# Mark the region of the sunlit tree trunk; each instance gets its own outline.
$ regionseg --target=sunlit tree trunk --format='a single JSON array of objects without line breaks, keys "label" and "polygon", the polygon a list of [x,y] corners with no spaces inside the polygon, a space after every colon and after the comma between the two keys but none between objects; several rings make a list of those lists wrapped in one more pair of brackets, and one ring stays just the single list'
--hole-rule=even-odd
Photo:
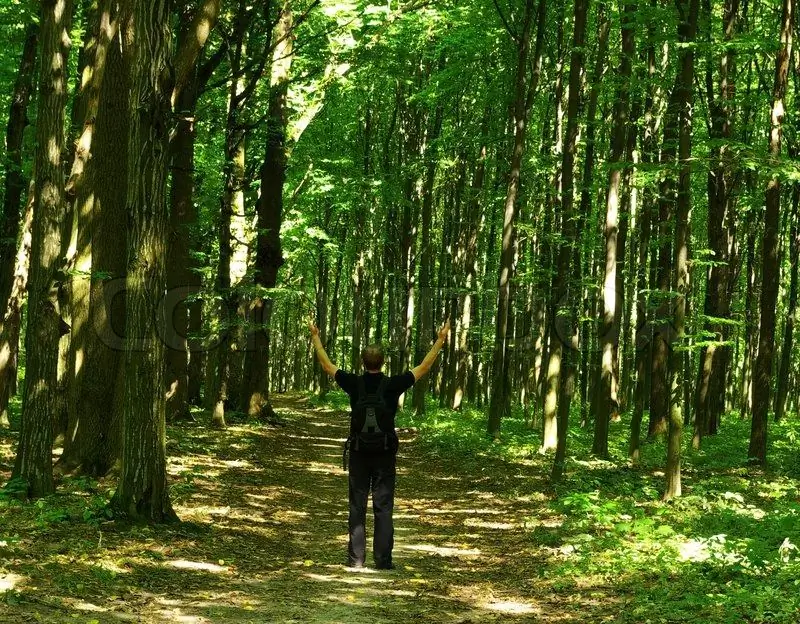
[{"label": "sunlit tree trunk", "polygon": [[679,108],[679,140],[678,157],[679,177],[677,190],[674,258],[676,295],[673,322],[675,335],[671,358],[670,383],[670,409],[668,431],[668,447],[666,469],[666,485],[663,498],[667,500],[681,495],[681,454],[683,418],[684,401],[684,384],[689,383],[684,374],[684,351],[680,348],[685,346],[686,331],[687,301],[689,282],[689,217],[691,206],[691,165],[693,104],[694,58],[693,48],[686,46],[695,40],[699,12],[699,0],[683,0],[678,13],[686,19],[679,24],[678,37],[683,46],[680,51],[679,78],[675,85],[678,90],[677,104]]},{"label": "sunlit tree trunk", "polygon": [[33,88],[39,29],[38,23],[31,23],[27,27],[20,63],[12,94],[5,139],[5,169],[3,203],[0,215],[0,331],[2,331],[2,317],[6,311],[6,306],[15,281],[15,259],[22,213],[22,201],[26,183],[22,169],[22,151],[25,128],[29,125],[28,108]]},{"label": "sunlit tree trunk", "polygon": [[34,192],[31,182],[19,249],[15,260],[14,283],[6,303],[4,316],[0,320],[0,429],[9,427],[10,423],[8,406],[12,395],[16,391],[17,360],[21,329],[23,301],[26,295],[29,271]]},{"label": "sunlit tree trunk", "polygon": [[[511,281],[513,277],[513,264],[516,241],[516,229],[522,162],[524,154],[529,113],[539,74],[528,76],[532,32],[534,20],[541,18],[545,11],[545,0],[540,0],[536,14],[533,0],[526,0],[521,31],[518,36],[517,59],[512,116],[511,120],[514,130],[514,140],[503,215],[502,242],[497,287],[498,291],[497,310],[495,321],[495,339],[492,362],[492,381],[488,423],[488,433],[496,437],[499,433],[502,419],[511,407],[506,381],[509,371],[508,335],[511,300]],[[534,63],[541,53],[545,20],[541,19],[538,23]]]},{"label": "sunlit tree trunk", "polygon": [[574,209],[574,168],[577,150],[578,132],[578,110],[580,95],[580,77],[584,67],[585,57],[584,49],[588,8],[588,0],[575,0],[573,42],[570,63],[566,135],[562,161],[563,184],[561,206],[561,225],[562,239],[559,246],[557,272],[554,284],[554,297],[557,313],[553,318],[554,327],[551,341],[557,366],[550,369],[555,372],[559,387],[558,397],[557,444],[550,481],[558,482],[564,474],[571,400],[574,394],[579,352],[576,293],[580,292],[580,286],[569,272],[578,270],[580,233],[575,223],[581,215],[576,215]]},{"label": "sunlit tree trunk", "polygon": [[[761,322],[759,336],[758,351],[753,372],[753,414],[750,443],[748,455],[753,462],[762,465],[766,463],[767,442],[767,418],[771,400],[773,357],[775,347],[776,309],[779,285],[780,264],[779,249],[781,179],[775,175],[768,181],[765,200],[764,229],[762,248],[762,289],[760,307]],[[782,7],[780,47],[776,56],[771,119],[768,147],[770,158],[776,163],[781,159],[783,117],[785,113],[784,106],[789,65],[792,51],[792,39],[794,19],[794,3],[790,0],[783,0]]]},{"label": "sunlit tree trunk", "polygon": [[[283,217],[283,189],[286,175],[287,155],[286,149],[287,97],[291,67],[294,56],[292,35],[293,19],[289,2],[282,7],[278,21],[273,32],[275,47],[273,54],[271,87],[269,99],[266,152],[261,171],[261,194],[257,203],[258,223],[255,262],[255,283],[259,288],[272,289],[277,282],[277,274],[284,261],[281,245],[280,230]],[[274,299],[260,292],[250,306],[250,323],[253,328],[252,343],[248,348],[245,359],[241,406],[251,418],[265,417],[275,418],[269,397],[270,324]]]},{"label": "sunlit tree trunk", "polygon": [[618,347],[621,312],[619,307],[623,302],[622,292],[618,292],[617,266],[618,260],[618,234],[620,214],[621,184],[623,169],[620,163],[625,153],[628,129],[630,92],[629,88],[635,51],[634,28],[635,5],[627,2],[623,13],[622,36],[622,53],[618,76],[619,82],[614,113],[614,123],[606,200],[605,247],[605,272],[603,292],[603,308],[598,337],[599,346],[601,350],[601,369],[596,390],[597,394],[593,448],[593,453],[600,457],[608,457],[608,429],[611,412],[612,388],[614,377],[614,363],[615,351]]},{"label": "sunlit tree trunk", "polygon": [[787,408],[787,400],[789,393],[789,384],[792,365],[792,352],[794,341],[794,331],[797,323],[798,309],[798,271],[800,256],[800,233],[798,223],[800,219],[800,185],[796,183],[793,188],[791,225],[789,238],[790,282],[783,338],[781,342],[781,359],[778,374],[774,411],[776,422],[782,420]]},{"label": "sunlit tree trunk", "polygon": [[91,271],[95,278],[90,280],[87,325],[80,341],[77,336],[75,354],[76,375],[73,381],[76,394],[60,462],[62,469],[97,476],[105,475],[119,456],[122,416],[121,411],[123,388],[118,383],[121,373],[125,331],[125,290],[126,256],[119,251],[125,248],[127,237],[126,193],[128,177],[126,156],[129,137],[129,100],[132,32],[130,3],[122,2],[112,18],[117,23],[116,36],[108,47],[104,77],[99,87],[97,111],[91,138],[91,151],[84,171],[76,181],[76,204],[91,217],[86,233],[91,241]]},{"label": "sunlit tree trunk", "polygon": [[166,285],[169,216],[167,191],[172,88],[169,70],[172,49],[170,0],[133,0],[133,56],[129,113],[130,125],[127,207],[129,222],[124,396],[123,431],[120,476],[111,504],[119,513],[130,518],[156,522],[176,520],[170,500],[166,472],[166,452],[163,333],[165,324],[163,295]]},{"label": "sunlit tree trunk", "polygon": [[42,0],[40,15],[41,39],[41,57],[48,60],[40,72],[35,155],[35,197],[32,236],[26,343],[27,361],[20,437],[12,478],[24,482],[28,496],[36,498],[53,493],[52,454],[53,437],[52,418],[55,406],[53,389],[57,387],[58,345],[63,330],[58,295],[60,262],[65,203],[62,155],[65,135],[64,111],[67,100],[67,75],[72,9],[72,0]]}]

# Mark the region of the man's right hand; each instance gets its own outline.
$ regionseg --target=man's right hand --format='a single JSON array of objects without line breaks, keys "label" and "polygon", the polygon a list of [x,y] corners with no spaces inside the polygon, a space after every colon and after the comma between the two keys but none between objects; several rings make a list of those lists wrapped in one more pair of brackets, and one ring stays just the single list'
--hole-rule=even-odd
[{"label": "man's right hand", "polygon": [[444,342],[446,340],[451,328],[450,323],[450,319],[448,318],[445,323],[443,327],[438,331],[438,337]]},{"label": "man's right hand", "polygon": [[308,326],[312,337],[319,336],[319,330],[318,328],[313,321],[309,321]]}]

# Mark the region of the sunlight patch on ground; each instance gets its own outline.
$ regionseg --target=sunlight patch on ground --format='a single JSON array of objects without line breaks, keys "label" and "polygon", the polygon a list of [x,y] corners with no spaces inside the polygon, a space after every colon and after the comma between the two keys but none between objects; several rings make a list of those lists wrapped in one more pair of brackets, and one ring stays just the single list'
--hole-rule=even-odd
[{"label": "sunlight patch on ground", "polygon": [[398,545],[400,549],[406,550],[426,552],[439,555],[443,557],[479,556],[483,553],[477,549],[470,549],[450,547],[442,547],[429,544],[420,544],[416,545]]},{"label": "sunlight patch on ground", "polygon": [[469,518],[464,521],[464,526],[489,529],[510,530],[518,527],[518,524],[514,523],[490,522],[483,521],[476,519]]},{"label": "sunlight patch on ground", "polygon": [[69,604],[72,608],[81,611],[97,613],[98,612],[106,612],[109,610],[107,608],[96,605],[92,603],[76,600],[66,600],[65,603]]},{"label": "sunlight patch on ground", "polygon": [[250,462],[243,460],[223,460],[221,463],[227,467],[232,468],[253,468],[253,466]]},{"label": "sunlight patch on ground", "polygon": [[[390,580],[384,576],[373,576],[375,577],[363,576],[346,578],[336,575],[327,575],[312,573],[308,573],[303,575],[312,580],[320,582],[331,582],[342,583],[350,585],[362,585],[368,583],[386,583]],[[368,575],[374,574],[378,575],[379,571],[373,569],[367,568],[354,569],[348,568],[347,572],[364,573]]]},{"label": "sunlight patch on ground", "polygon": [[0,593],[3,593],[12,590],[24,581],[24,577],[10,573],[6,574],[0,574]]},{"label": "sunlight patch on ground", "polygon": [[179,609],[169,611],[163,610],[158,613],[167,621],[179,624],[207,624],[211,621],[200,616],[188,615],[183,615]]},{"label": "sunlight patch on ground", "polygon": [[469,509],[445,508],[443,509],[429,508],[424,510],[425,513],[438,514],[447,514],[492,515],[503,515],[504,512],[496,510],[480,509]]},{"label": "sunlight patch on ground", "polygon": [[523,602],[511,601],[499,601],[497,602],[486,603],[482,605],[485,609],[502,613],[517,615],[531,614],[540,611],[532,605]]},{"label": "sunlight patch on ground", "polygon": [[335,442],[340,446],[344,444],[345,440],[344,438],[334,438],[318,436],[302,436],[294,434],[290,437],[294,440],[310,440],[314,441]]},{"label": "sunlight patch on ground", "polygon": [[341,465],[335,465],[331,463],[309,462],[307,463],[293,463],[308,472],[343,475],[347,474],[342,470]]},{"label": "sunlight patch on ground", "polygon": [[174,561],[167,562],[167,565],[178,569],[199,570],[215,573],[226,573],[230,570],[227,566],[223,566],[205,562],[199,562],[183,560],[176,560]]}]

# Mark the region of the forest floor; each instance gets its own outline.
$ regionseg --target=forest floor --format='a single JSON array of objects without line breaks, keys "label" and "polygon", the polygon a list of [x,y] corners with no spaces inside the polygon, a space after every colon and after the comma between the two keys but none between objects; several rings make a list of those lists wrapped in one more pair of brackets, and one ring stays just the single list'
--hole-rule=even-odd
[{"label": "forest floor", "polygon": [[[341,466],[341,450],[348,420],[340,410],[314,406],[301,396],[278,396],[274,403],[282,422],[279,426],[236,424],[220,432],[193,423],[170,427],[168,447],[171,493],[181,523],[167,526],[124,526],[103,515],[113,481],[61,478],[58,495],[27,505],[0,499],[0,623],[40,622],[261,623],[483,622],[793,622],[797,619],[751,605],[741,612],[696,583],[697,573],[719,592],[747,592],[750,580],[764,587],[765,575],[742,572],[742,561],[733,557],[722,567],[709,564],[709,557],[678,562],[642,536],[653,531],[660,542],[675,538],[674,522],[654,522],[660,512],[647,511],[637,519],[616,504],[600,505],[591,493],[563,500],[558,506],[534,460],[512,461],[500,454],[447,455],[411,430],[402,430],[395,515],[395,571],[346,569],[347,477]],[[0,482],[8,478],[11,466],[11,438],[0,438]],[[648,487],[648,480],[614,471],[614,478]],[[713,542],[682,541],[705,553],[713,551]],[[771,600],[786,602],[785,587],[772,587]],[[721,569],[748,576],[745,580],[720,574]],[[594,520],[576,524],[590,507]],[[681,594],[696,590],[697,606]],[[611,530],[597,530],[612,515]]]}]

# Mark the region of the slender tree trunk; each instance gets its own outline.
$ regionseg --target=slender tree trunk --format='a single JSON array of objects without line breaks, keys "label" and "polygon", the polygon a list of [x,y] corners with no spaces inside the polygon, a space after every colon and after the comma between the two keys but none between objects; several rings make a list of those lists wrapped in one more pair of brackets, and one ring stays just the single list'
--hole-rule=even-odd
[{"label": "slender tree trunk", "polygon": [[782,419],[787,409],[787,398],[789,394],[789,383],[792,360],[792,353],[795,325],[797,324],[798,308],[798,260],[800,256],[800,231],[798,225],[800,218],[800,184],[795,183],[793,188],[791,229],[789,238],[790,282],[783,338],[781,342],[781,358],[778,376],[774,411],[776,423]]},{"label": "slender tree trunk", "polygon": [[559,383],[557,432],[558,438],[550,481],[558,482],[564,474],[570,409],[575,386],[579,348],[576,293],[580,293],[581,285],[573,283],[570,271],[579,269],[579,232],[575,222],[581,215],[574,215],[574,168],[577,150],[578,134],[578,110],[580,94],[580,78],[585,62],[584,51],[588,4],[588,0],[576,0],[574,10],[574,26],[569,78],[566,137],[562,161],[563,184],[561,206],[562,240],[560,244],[554,292],[558,312],[553,318],[554,327],[551,339],[556,366],[552,368]]},{"label": "slender tree trunk", "polygon": [[509,314],[511,303],[511,285],[516,237],[516,226],[522,162],[524,154],[529,112],[535,90],[538,85],[538,73],[527,78],[529,62],[532,26],[535,19],[539,19],[534,55],[534,64],[542,53],[543,37],[546,20],[542,19],[545,9],[545,0],[540,0],[538,10],[535,16],[533,0],[526,0],[522,29],[518,39],[516,76],[514,86],[514,101],[511,121],[514,128],[514,139],[509,178],[505,201],[498,285],[497,313],[495,319],[495,341],[492,362],[492,388],[489,410],[488,429],[489,435],[498,436],[502,419],[510,409],[510,397],[507,392],[506,381],[509,370],[508,336]]},{"label": "slender tree trunk", "polygon": [[[753,462],[763,466],[766,462],[767,442],[767,417],[770,404],[777,303],[780,267],[779,244],[781,180],[775,175],[768,182],[765,201],[764,228],[762,247],[762,290],[760,306],[761,320],[758,349],[753,374],[753,413],[750,444],[748,455]],[[771,159],[777,163],[781,158],[783,117],[789,65],[792,52],[792,38],[794,19],[794,3],[790,0],[783,0],[782,9],[780,47],[776,56],[772,111],[768,148]]]},{"label": "slender tree trunk", "polygon": [[[553,252],[553,268],[551,281],[548,285],[550,294],[548,298],[546,341],[547,347],[545,361],[542,369],[543,423],[541,451],[555,450],[558,442],[558,400],[560,389],[560,375],[562,362],[561,343],[555,331],[555,323],[558,301],[558,296],[555,292],[555,285],[560,265],[560,249],[557,245]],[[563,174],[561,162],[563,158],[563,149],[562,130],[564,113],[563,104],[564,67],[565,52],[563,43],[566,5],[562,2],[559,6],[557,22],[555,107],[556,111],[553,129],[553,147],[551,157],[559,162],[551,184],[548,190],[549,203],[552,207],[552,229],[558,228],[563,186]]]},{"label": "slender tree trunk", "polygon": [[680,51],[679,81],[675,86],[680,90],[677,100],[679,108],[679,146],[678,155],[679,177],[677,192],[674,261],[676,299],[674,303],[674,318],[675,344],[672,349],[671,372],[670,410],[668,432],[668,448],[666,470],[666,485],[663,498],[667,500],[681,495],[681,453],[684,398],[684,385],[689,382],[684,377],[684,352],[680,347],[685,347],[686,333],[687,300],[689,285],[689,217],[691,206],[691,185],[692,113],[694,70],[694,49],[686,45],[694,42],[699,14],[699,0],[682,0],[680,15],[686,15],[686,21],[679,23],[679,40],[684,46]]},{"label": "slender tree trunk", "polygon": [[171,51],[171,20],[170,0],[133,0],[133,25],[134,37],[130,100],[129,176],[126,205],[129,218],[129,236],[128,257],[123,433],[120,477],[111,504],[123,516],[154,522],[172,521],[177,519],[170,502],[166,470],[166,455],[163,330],[165,326],[163,296],[166,287],[169,215],[167,191],[172,86],[169,82]]},{"label": "slender tree trunk", "polygon": [[0,320],[3,324],[0,328],[0,429],[10,427],[8,408],[11,397],[16,388],[17,366],[22,316],[22,307],[27,290],[31,247],[31,235],[33,212],[34,191],[32,181],[29,195],[20,244],[15,263],[14,283],[5,307],[5,314]]},{"label": "slender tree trunk", "polygon": [[[283,214],[283,188],[286,176],[287,154],[286,148],[287,100],[290,72],[294,55],[292,35],[293,19],[290,5],[287,1],[283,6],[273,36],[276,43],[273,55],[272,77],[268,112],[266,153],[261,170],[261,194],[257,204],[258,224],[255,265],[255,284],[261,288],[273,288],[277,282],[277,274],[284,261],[281,245],[280,230]],[[275,416],[269,398],[270,321],[272,313],[273,301],[271,297],[260,295],[253,301],[250,311],[250,325],[254,327],[253,338],[245,357],[243,388],[241,405],[252,418]]]},{"label": "slender tree trunk", "polygon": [[72,0],[44,0],[41,4],[40,20],[41,30],[41,57],[48,60],[40,73],[35,162],[35,198],[32,237],[26,344],[27,361],[20,438],[12,478],[24,482],[27,496],[37,498],[53,492],[52,454],[53,436],[52,418],[55,406],[53,389],[57,387],[58,377],[59,340],[63,330],[58,293],[60,283],[59,270],[65,205],[62,156],[65,134],[64,110],[67,100],[67,77],[72,9]]},{"label": "slender tree trunk", "polygon": [[612,389],[614,374],[614,357],[619,341],[621,292],[618,292],[617,266],[618,260],[618,239],[621,187],[623,169],[620,163],[625,153],[628,128],[630,92],[629,88],[635,51],[634,30],[635,5],[630,2],[624,4],[622,31],[622,53],[619,71],[619,85],[615,105],[608,187],[606,195],[605,254],[605,273],[603,293],[603,310],[597,339],[601,350],[601,368],[596,393],[597,412],[594,416],[594,430],[593,453],[602,458],[608,457],[608,433],[609,421],[612,411]]},{"label": "slender tree trunk", "polygon": [[[5,170],[3,204],[0,214],[0,320],[6,313],[6,305],[15,282],[15,264],[14,259],[17,252],[23,195],[26,183],[22,169],[22,150],[25,129],[29,123],[28,114],[28,107],[33,89],[39,29],[39,23],[31,23],[27,27],[20,63],[12,94],[6,133]],[[3,326],[0,321],[0,332]]]},{"label": "slender tree trunk", "polygon": [[[417,347],[416,360],[421,362],[430,347],[430,342],[434,331],[433,312],[434,308],[433,303],[435,295],[433,284],[434,252],[431,237],[434,183],[436,174],[437,156],[436,146],[442,126],[443,118],[443,107],[438,104],[427,136],[426,167],[422,194],[421,221],[421,242],[419,276],[420,313],[418,317],[419,329],[417,336]],[[431,375],[427,375],[416,383],[413,394],[414,406],[417,416],[425,413],[425,401],[429,386]]]},{"label": "slender tree trunk", "polygon": [[[726,145],[713,150],[714,165],[708,174],[708,236],[709,244],[714,253],[715,264],[709,270],[703,314],[709,319],[707,330],[723,340],[727,329],[716,319],[728,317],[729,312],[728,283],[731,270],[729,249],[728,214],[732,209],[733,179],[732,155]],[[693,448],[698,449],[704,436],[716,430],[715,423],[724,407],[724,398],[718,396],[725,391],[726,359],[723,353],[728,347],[723,344],[711,344],[701,349],[693,439]],[[709,60],[706,79],[708,95],[711,106],[711,137],[722,141],[730,139],[732,132],[730,100],[735,72],[734,63],[735,55],[730,46],[723,56],[719,67],[720,85],[718,96],[714,97],[712,82],[712,68]],[[730,42],[734,34],[739,4],[739,0],[726,0],[723,21],[723,31],[726,42]],[[710,15],[711,8],[707,1],[706,13]]]}]

